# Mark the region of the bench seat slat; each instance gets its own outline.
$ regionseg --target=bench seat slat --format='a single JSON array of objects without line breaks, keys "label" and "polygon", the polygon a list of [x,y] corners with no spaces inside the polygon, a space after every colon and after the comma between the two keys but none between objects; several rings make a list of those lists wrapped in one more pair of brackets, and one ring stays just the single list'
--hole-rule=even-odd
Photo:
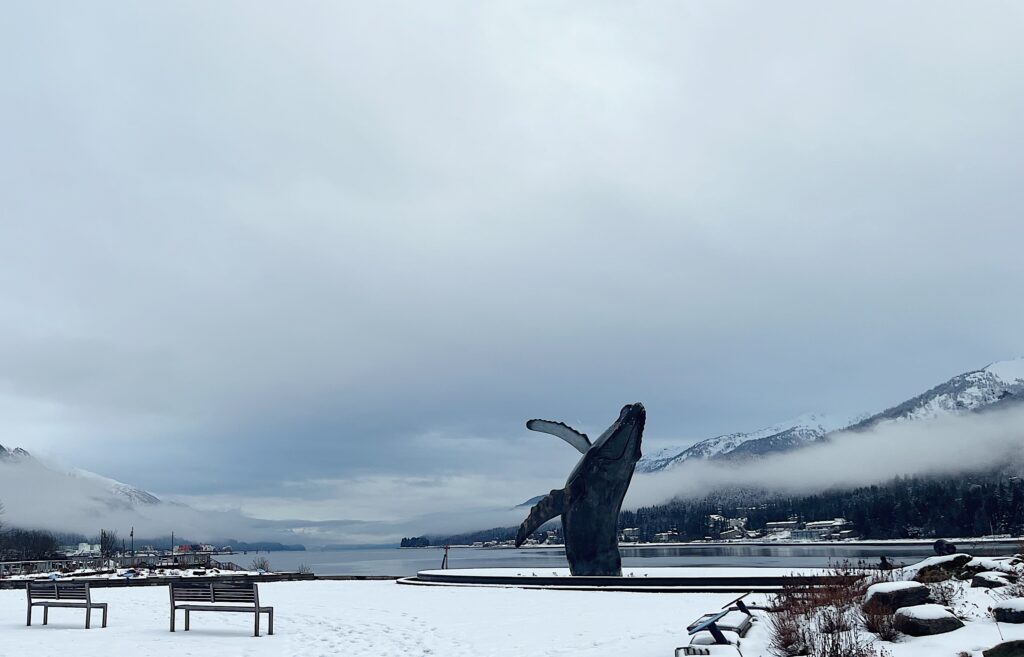
[{"label": "bench seat slat", "polygon": [[[204,605],[176,605],[174,610],[205,611],[238,612],[253,613],[258,609],[254,606]],[[273,607],[258,607],[261,613],[270,611]]]}]

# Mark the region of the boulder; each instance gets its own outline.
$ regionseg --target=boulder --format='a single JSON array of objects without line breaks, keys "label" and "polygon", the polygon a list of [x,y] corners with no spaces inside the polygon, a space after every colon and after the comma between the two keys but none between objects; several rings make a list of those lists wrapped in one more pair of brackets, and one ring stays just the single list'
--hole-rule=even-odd
[{"label": "boulder", "polygon": [[994,617],[997,622],[1012,624],[1019,624],[1024,623],[1024,599],[1019,598],[1004,601],[993,606],[992,611]]},{"label": "boulder", "polygon": [[867,611],[875,613],[892,613],[901,608],[924,604],[930,601],[928,588],[922,583],[899,581],[897,582],[885,582],[872,585],[868,588],[864,601],[863,607]]},{"label": "boulder", "polygon": [[1009,581],[1003,573],[988,571],[976,574],[972,579],[971,584],[971,588],[1000,588],[1009,585]]},{"label": "boulder", "polygon": [[960,553],[942,557],[932,557],[919,564],[913,580],[929,583],[948,580],[955,575],[972,560],[972,556]]},{"label": "boulder", "polygon": [[931,604],[926,604],[917,606],[901,608],[895,612],[894,625],[896,629],[910,636],[926,636],[951,632],[964,626],[963,622],[959,619],[948,609],[939,605]]},{"label": "boulder", "polygon": [[1024,640],[1014,640],[1001,643],[989,649],[983,651],[984,657],[1024,657]]},{"label": "boulder", "polygon": [[983,572],[995,572],[1000,573],[1012,582],[1016,581],[1022,572],[1022,562],[1014,557],[996,557],[992,558],[974,558],[962,568],[962,575],[973,576]]}]

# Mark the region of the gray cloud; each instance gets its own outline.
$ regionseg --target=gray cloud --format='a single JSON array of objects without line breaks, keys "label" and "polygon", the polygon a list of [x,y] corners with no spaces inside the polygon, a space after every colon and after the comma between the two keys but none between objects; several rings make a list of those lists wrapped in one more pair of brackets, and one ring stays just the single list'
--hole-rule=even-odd
[{"label": "gray cloud", "polygon": [[[511,500],[532,496],[538,479],[558,481],[572,456],[521,429],[527,417],[547,416],[601,429],[624,401],[643,400],[650,410],[649,442],[673,441],[759,426],[809,410],[847,412],[881,408],[961,371],[1024,352],[1020,336],[1021,163],[1024,62],[1018,55],[1019,5],[999,2],[962,10],[928,3],[837,8],[813,4],[554,8],[463,5],[183,4],[163,6],[39,3],[12,8],[0,29],[0,58],[11,64],[0,91],[0,199],[0,421],[1,438],[164,493],[248,500],[292,480],[500,476]],[[321,517],[315,496],[305,513],[299,496],[294,512]]]}]

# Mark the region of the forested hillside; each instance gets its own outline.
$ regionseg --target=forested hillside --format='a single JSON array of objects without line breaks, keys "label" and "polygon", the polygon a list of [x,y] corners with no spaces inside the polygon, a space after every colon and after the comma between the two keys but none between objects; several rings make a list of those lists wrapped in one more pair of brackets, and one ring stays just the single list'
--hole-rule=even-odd
[{"label": "forested hillside", "polygon": [[[968,537],[999,534],[1021,535],[1024,531],[1024,481],[1013,470],[947,477],[899,477],[883,485],[828,491],[808,496],[782,496],[756,491],[745,491],[711,495],[700,500],[682,500],[620,513],[620,528],[637,527],[642,541],[651,541],[657,533],[676,530],[682,540],[697,540],[707,537],[715,538],[720,527],[709,521],[712,514],[731,518],[746,517],[748,530],[763,530],[767,522],[794,518],[804,521],[823,520],[842,517],[852,521],[863,538],[878,539],[949,537]],[[515,536],[515,528],[496,528],[454,536],[431,538],[434,544],[466,544],[474,541],[507,540]]]}]

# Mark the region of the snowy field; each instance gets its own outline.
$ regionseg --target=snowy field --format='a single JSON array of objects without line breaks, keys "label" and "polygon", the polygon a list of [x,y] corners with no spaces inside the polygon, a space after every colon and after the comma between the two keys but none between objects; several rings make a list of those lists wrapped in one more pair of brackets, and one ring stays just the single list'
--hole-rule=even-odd
[{"label": "snowy field", "polygon": [[[51,610],[50,626],[41,626],[41,611],[37,610],[33,627],[25,627],[25,592],[18,590],[0,590],[0,654],[4,656],[73,654],[77,657],[107,657],[118,654],[204,657],[241,656],[334,656],[541,657],[590,656],[672,657],[674,648],[688,643],[684,627],[703,613],[713,611],[736,596],[729,594],[664,594],[546,591],[494,588],[403,587],[390,581],[352,582],[315,581],[260,584],[261,602],[275,606],[275,636],[252,637],[252,617],[246,614],[195,613],[190,633],[182,632],[183,616],[179,611],[179,632],[169,633],[168,593],[166,587],[113,588],[93,590],[94,600],[111,604],[109,628],[85,630],[83,610]],[[887,645],[894,657],[929,657],[966,651],[974,655],[1000,641],[994,622],[983,619],[990,600],[980,589],[972,589],[967,602],[977,618],[960,630],[941,636],[910,639]],[[744,657],[768,656],[765,623],[757,623],[741,644]],[[1006,638],[1024,638],[1024,626],[1001,626]]]}]

